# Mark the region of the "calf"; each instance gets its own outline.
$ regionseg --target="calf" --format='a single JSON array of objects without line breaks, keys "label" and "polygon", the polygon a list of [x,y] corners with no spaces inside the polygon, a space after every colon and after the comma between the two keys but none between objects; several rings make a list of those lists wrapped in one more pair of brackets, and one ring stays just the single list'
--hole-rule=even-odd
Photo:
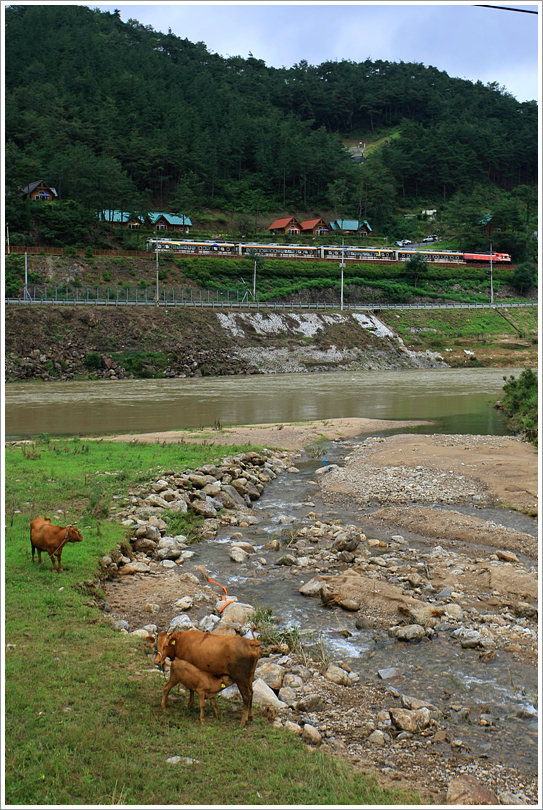
[{"label": "calf", "polygon": [[260,641],[239,637],[207,633],[197,630],[186,630],[168,634],[163,632],[154,637],[147,636],[147,640],[155,644],[155,664],[162,666],[167,658],[187,661],[203,671],[211,674],[218,678],[224,673],[237,685],[243,700],[243,706],[241,726],[245,726],[248,719],[252,720],[253,679],[260,652]]},{"label": "calf", "polygon": [[199,669],[186,661],[176,658],[171,665],[169,682],[164,686],[161,706],[165,710],[168,694],[173,687],[179,682],[190,691],[189,708],[194,704],[194,692],[197,692],[200,704],[200,724],[204,724],[204,709],[206,697],[210,699],[216,717],[220,720],[220,714],[214,696],[234,682],[228,675],[223,674],[218,678]]},{"label": "calf", "polygon": [[42,551],[48,552],[53,567],[53,571],[57,571],[55,557],[57,558],[58,566],[58,573],[62,572],[61,561],[62,550],[67,542],[81,542],[83,539],[81,534],[77,528],[73,525],[69,525],[65,527],[53,525],[48,517],[36,517],[30,524],[30,537],[32,552],[32,563],[34,563],[34,558],[35,552],[37,549],[39,565],[42,563],[41,555]]}]

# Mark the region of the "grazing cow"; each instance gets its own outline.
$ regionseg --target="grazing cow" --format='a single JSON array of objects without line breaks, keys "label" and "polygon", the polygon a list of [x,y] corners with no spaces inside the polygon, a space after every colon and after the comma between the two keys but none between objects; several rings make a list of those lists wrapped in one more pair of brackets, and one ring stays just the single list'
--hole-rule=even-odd
[{"label": "grazing cow", "polygon": [[55,557],[57,558],[58,566],[58,573],[62,572],[61,561],[62,550],[66,543],[71,542],[81,542],[83,539],[81,534],[77,528],[73,525],[69,525],[65,527],[52,525],[50,518],[36,517],[30,524],[30,536],[32,551],[32,564],[34,561],[35,552],[37,549],[39,565],[42,563],[41,554],[42,550],[49,554],[53,568],[53,572],[57,570],[55,562]]},{"label": "grazing cow", "polygon": [[189,708],[194,704],[194,693],[197,692],[200,704],[200,724],[204,724],[204,709],[206,697],[210,699],[216,717],[220,720],[220,714],[214,696],[234,682],[228,675],[223,674],[218,678],[197,668],[189,662],[176,658],[171,665],[169,682],[164,686],[161,708],[165,709],[168,695],[173,686],[180,683],[190,691]]},{"label": "grazing cow", "polygon": [[252,720],[253,679],[260,652],[260,641],[248,639],[237,636],[227,636],[203,632],[198,630],[186,630],[168,634],[163,632],[154,637],[148,636],[147,640],[155,645],[155,664],[162,666],[168,657],[173,661],[177,658],[187,661],[203,671],[219,677],[224,673],[236,683],[243,699],[243,706],[241,726],[245,726],[248,719]]}]

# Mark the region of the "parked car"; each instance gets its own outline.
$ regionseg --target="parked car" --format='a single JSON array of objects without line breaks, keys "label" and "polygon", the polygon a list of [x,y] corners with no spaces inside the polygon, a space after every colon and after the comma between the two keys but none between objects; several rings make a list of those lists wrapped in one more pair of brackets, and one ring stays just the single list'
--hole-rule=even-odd
[{"label": "parked car", "polygon": [[438,239],[437,235],[430,235],[424,238],[423,238],[422,242],[431,242],[438,241]]},{"label": "parked car", "polygon": [[401,247],[403,247],[412,244],[411,240],[405,239],[407,240],[401,240],[396,242],[397,245]]}]

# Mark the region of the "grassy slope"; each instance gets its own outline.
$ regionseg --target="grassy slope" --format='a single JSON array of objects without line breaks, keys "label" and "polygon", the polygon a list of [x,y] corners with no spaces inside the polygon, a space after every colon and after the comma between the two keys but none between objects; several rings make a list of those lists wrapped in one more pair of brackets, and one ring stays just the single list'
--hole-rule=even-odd
[{"label": "grassy slope", "polygon": [[[311,752],[292,733],[272,728],[258,709],[247,731],[240,730],[240,710],[226,708],[221,724],[209,717],[201,730],[195,712],[191,714],[177,702],[167,711],[160,710],[161,682],[152,668],[144,640],[113,632],[106,616],[93,603],[97,558],[124,540],[125,528],[104,518],[115,495],[127,496],[130,487],[165,470],[193,468],[217,458],[217,449],[205,446],[121,444],[104,441],[85,444],[75,440],[6,448],[6,503],[5,570],[6,637],[5,770],[6,803],[26,805],[99,804],[240,804],[418,804],[416,797],[380,790],[374,782],[319,752]],[[78,521],[85,542],[68,546],[63,553],[64,573],[56,575],[47,561],[41,568],[30,563],[29,520],[38,514],[47,514],[59,523]],[[176,754],[199,761],[189,766],[167,764],[164,760]],[[241,448],[227,448],[232,454]]]}]

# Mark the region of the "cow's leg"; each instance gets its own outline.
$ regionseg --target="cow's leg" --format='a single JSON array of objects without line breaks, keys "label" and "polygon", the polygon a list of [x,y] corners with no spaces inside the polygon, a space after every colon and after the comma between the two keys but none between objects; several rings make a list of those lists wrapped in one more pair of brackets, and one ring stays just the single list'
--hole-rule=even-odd
[{"label": "cow's leg", "polygon": [[218,708],[215,697],[211,695],[210,699],[213,709],[215,715],[218,720],[222,719],[221,718],[221,715]]},{"label": "cow's leg", "polygon": [[34,560],[36,548],[32,542],[32,539],[31,541],[32,559],[32,563],[34,563]]},{"label": "cow's leg", "polygon": [[200,705],[200,724],[203,725],[204,723],[204,718],[205,696],[205,690],[203,690],[198,692],[199,701]]},{"label": "cow's leg", "polygon": [[164,710],[166,707],[166,703],[169,692],[178,681],[176,679],[173,672],[172,672],[169,680],[165,686],[164,686],[162,699],[161,706]]},{"label": "cow's leg", "polygon": [[54,553],[52,553],[49,555],[52,563],[52,569],[55,573],[57,571],[56,566]]},{"label": "cow's leg", "polygon": [[41,553],[42,555],[41,549],[37,548],[38,558],[38,562],[40,566],[42,564],[42,560]]},{"label": "cow's leg", "polygon": [[61,550],[57,555],[58,572],[60,573],[62,571],[61,562],[61,552],[62,554]]},{"label": "cow's leg", "polygon": [[249,691],[249,687],[246,683],[242,684],[238,682],[237,683],[238,688],[242,696],[243,701],[243,705],[241,725],[243,727],[245,727],[248,719],[252,719],[252,707],[251,709],[252,692]]},{"label": "cow's leg", "polygon": [[188,707],[190,708],[193,706],[194,702],[194,692],[193,690],[189,690],[190,694],[189,698]]}]

